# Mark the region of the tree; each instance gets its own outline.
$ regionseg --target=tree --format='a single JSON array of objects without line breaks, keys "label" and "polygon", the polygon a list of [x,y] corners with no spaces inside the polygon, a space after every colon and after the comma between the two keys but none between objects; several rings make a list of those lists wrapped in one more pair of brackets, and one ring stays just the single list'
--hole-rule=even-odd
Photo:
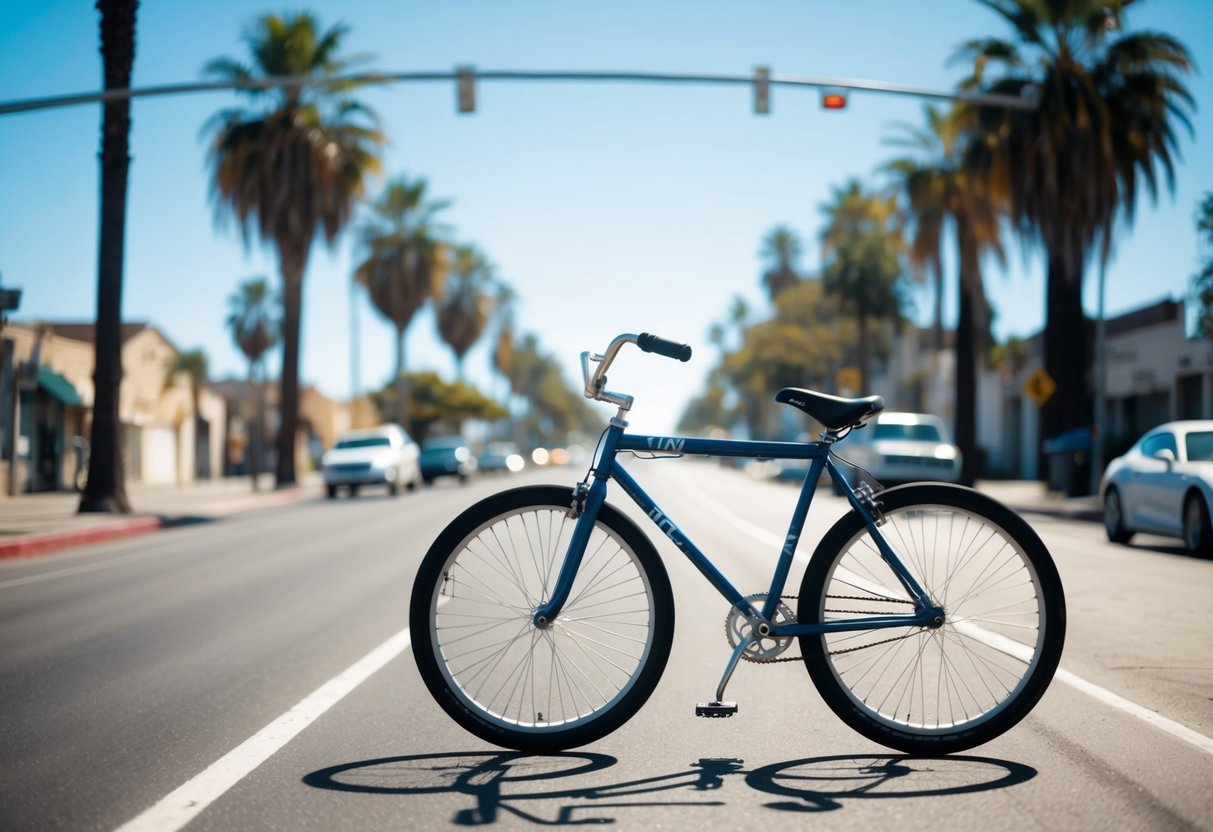
[{"label": "tree", "polygon": [[451,348],[455,358],[457,379],[463,381],[463,362],[467,353],[485,332],[492,314],[493,300],[491,293],[494,283],[492,266],[480,251],[470,244],[455,247],[453,260],[435,315],[437,330],[442,340]]},{"label": "tree", "polygon": [[942,235],[949,222],[953,228],[958,250],[958,317],[956,331],[955,409],[955,439],[962,452],[961,482],[971,486],[979,473],[976,421],[978,375],[986,352],[987,301],[981,269],[982,253],[992,250],[1002,262],[1004,256],[998,229],[999,213],[979,172],[964,167],[964,145],[973,135],[959,118],[949,118],[933,107],[926,108],[927,129],[906,128],[906,137],[901,143],[916,152],[912,155],[894,160],[885,167],[899,179],[912,229],[909,250],[910,261],[933,272],[936,278],[936,346],[940,347],[941,329],[939,299],[942,293]]},{"label": "tree", "polygon": [[828,223],[822,234],[823,250],[826,260],[822,276],[826,290],[841,300],[845,309],[854,314],[857,325],[858,361],[862,390],[867,390],[870,378],[869,358],[872,319],[900,320],[904,303],[900,283],[902,276],[901,260],[904,249],[900,220],[895,198],[865,191],[859,181],[852,179],[844,187],[834,189],[831,202],[822,207]]},{"label": "tree", "polygon": [[167,366],[166,386],[173,384],[176,376],[182,374],[189,378],[194,445],[194,478],[203,479],[205,470],[202,439],[204,422],[200,410],[201,386],[208,380],[208,360],[204,350],[196,349],[178,354]]},{"label": "tree", "polygon": [[[971,108],[979,139],[968,144],[968,166],[986,174],[996,191],[1007,199],[1010,215],[1022,237],[1043,247],[1046,260],[1046,320],[1043,339],[1045,369],[1064,394],[1051,397],[1041,409],[1041,434],[1046,439],[1091,422],[1090,360],[1081,295],[1085,266],[1097,246],[1101,263],[1107,263],[1118,218],[1131,222],[1142,185],[1156,201],[1160,167],[1169,188],[1174,186],[1173,157],[1177,152],[1176,124],[1192,128],[1186,111],[1195,105],[1182,79],[1193,68],[1188,50],[1174,37],[1155,32],[1127,32],[1123,17],[1130,0],[984,0],[1013,30],[1014,40],[991,38],[965,43],[959,54],[974,61],[974,74],[961,87],[1013,95],[1033,90],[1040,103],[1033,111]],[[986,78],[993,67],[1003,70],[1001,77]]]},{"label": "tree", "polygon": [[[403,423],[412,436],[422,439],[430,433],[432,426],[439,425],[444,432],[459,433],[463,422],[470,419],[491,421],[503,418],[508,414],[502,406],[461,381],[446,383],[434,372],[409,373],[408,384],[409,394]],[[399,389],[390,381],[378,392],[371,395],[384,418],[394,418],[400,411],[396,398]]]},{"label": "tree", "polygon": [[841,322],[840,300],[828,294],[820,280],[809,279],[780,294],[773,318],[745,328],[739,348],[723,357],[721,373],[740,397],[742,414],[751,438],[767,435],[773,409],[773,395],[778,388],[789,386],[822,388],[830,386],[829,380],[840,367],[847,353],[846,345],[855,340],[856,326],[848,322]]},{"label": "tree", "polygon": [[365,288],[374,308],[394,326],[396,334],[396,365],[397,403],[404,414],[406,381],[405,334],[415,315],[427,301],[441,296],[442,282],[449,267],[447,246],[439,237],[432,218],[450,202],[427,200],[427,181],[423,178],[412,180],[402,176],[388,183],[380,197],[371,205],[372,215],[360,228],[360,238],[367,255],[355,270],[355,280]]},{"label": "tree", "polygon": [[[120,405],[122,300],[126,197],[129,166],[130,98],[123,97],[107,101],[103,106],[101,153],[100,219],[97,306],[95,334],[94,399],[89,475],[77,511],[123,513],[131,511],[125,488],[121,441]],[[105,90],[130,89],[134,56],[137,0],[98,0],[96,7],[100,14],[100,36]]]},{"label": "tree", "polygon": [[770,231],[763,241],[761,255],[767,266],[762,276],[762,283],[770,299],[773,303],[780,293],[798,284],[802,280],[798,270],[798,261],[802,251],[801,243],[795,232],[785,226],[777,226]]},{"label": "tree", "polygon": [[228,299],[229,313],[226,322],[235,343],[249,362],[248,381],[256,396],[255,414],[250,433],[250,475],[254,492],[258,489],[265,423],[265,382],[264,355],[279,342],[281,333],[279,322],[272,309],[278,302],[265,279],[259,277],[244,281]]},{"label": "tree", "polygon": [[[347,94],[358,82],[325,80],[344,73],[351,63],[338,55],[347,30],[342,24],[323,31],[315,17],[304,12],[282,16],[271,14],[259,17],[245,37],[253,64],[246,65],[229,58],[214,59],[205,67],[204,74],[233,84],[250,101],[247,107],[228,108],[216,114],[204,128],[215,132],[208,157],[213,171],[212,193],[218,218],[233,217],[239,222],[246,245],[254,234],[277,250],[282,281],[282,366],[276,484],[281,488],[295,483],[295,447],[298,419],[303,283],[312,244],[318,233],[331,246],[349,220],[354,200],[363,193],[366,176],[379,170],[378,150],[384,139],[370,110]],[[314,82],[260,89],[246,85],[257,77],[307,77]]]},{"label": "tree", "polygon": [[1198,316],[1198,331],[1205,338],[1213,340],[1213,191],[1205,194],[1196,213],[1196,224],[1198,232],[1204,237],[1205,259],[1201,270],[1192,279],[1193,293],[1197,302]]}]

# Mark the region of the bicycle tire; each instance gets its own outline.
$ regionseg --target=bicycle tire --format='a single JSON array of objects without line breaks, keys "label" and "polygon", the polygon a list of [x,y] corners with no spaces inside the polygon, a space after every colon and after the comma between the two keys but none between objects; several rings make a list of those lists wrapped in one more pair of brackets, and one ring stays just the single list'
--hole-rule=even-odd
[{"label": "bicycle tire", "polygon": [[674,625],[673,598],[668,576],[655,548],[633,522],[609,504],[601,507],[568,601],[551,626],[540,630],[530,621],[534,608],[550,595],[575,523],[570,514],[571,488],[558,486],[528,486],[500,492],[464,510],[435,540],[421,563],[411,595],[410,622],[416,665],[431,695],[452,719],[474,735],[502,747],[541,754],[585,745],[611,733],[633,716],[655,689],[669,657]]},{"label": "bicycle tire", "polygon": [[[905,485],[878,493],[884,519],[880,530],[930,597],[946,610],[945,624],[936,629],[919,627],[841,632],[799,638],[808,673],[828,706],[850,727],[878,743],[913,755],[937,755],[962,751],[995,739],[1020,721],[1042,697],[1058,666],[1064,642],[1066,611],[1061,581],[1045,545],[1027,523],[1012,510],[970,488],[935,483]],[[815,623],[889,612],[906,615],[914,610],[908,595],[878,553],[863,520],[853,510],[831,527],[816,549],[801,584],[798,617],[801,622]]]}]

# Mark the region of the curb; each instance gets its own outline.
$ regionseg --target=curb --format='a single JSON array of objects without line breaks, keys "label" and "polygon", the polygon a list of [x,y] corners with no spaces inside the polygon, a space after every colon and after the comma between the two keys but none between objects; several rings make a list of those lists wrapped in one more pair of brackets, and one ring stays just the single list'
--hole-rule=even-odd
[{"label": "curb", "polygon": [[135,519],[115,521],[86,528],[28,535],[0,543],[0,559],[25,557],[58,551],[68,548],[143,534],[163,528],[170,524],[162,517],[145,517]]},{"label": "curb", "polygon": [[56,552],[71,548],[130,537],[180,526],[203,519],[216,519],[248,511],[278,507],[300,501],[305,495],[305,488],[296,488],[281,492],[264,492],[265,496],[251,500],[246,498],[231,500],[212,505],[204,516],[186,511],[174,516],[166,515],[144,516],[105,522],[83,528],[24,535],[0,542],[0,560],[27,557]]}]

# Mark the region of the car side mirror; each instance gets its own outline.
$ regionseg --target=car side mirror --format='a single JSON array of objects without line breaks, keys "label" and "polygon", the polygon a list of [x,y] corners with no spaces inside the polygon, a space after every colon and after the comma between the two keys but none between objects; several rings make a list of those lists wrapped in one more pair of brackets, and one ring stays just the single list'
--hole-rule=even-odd
[{"label": "car side mirror", "polygon": [[1152,456],[1156,459],[1164,462],[1169,470],[1176,461],[1174,453],[1170,449],[1164,448],[1155,452]]}]

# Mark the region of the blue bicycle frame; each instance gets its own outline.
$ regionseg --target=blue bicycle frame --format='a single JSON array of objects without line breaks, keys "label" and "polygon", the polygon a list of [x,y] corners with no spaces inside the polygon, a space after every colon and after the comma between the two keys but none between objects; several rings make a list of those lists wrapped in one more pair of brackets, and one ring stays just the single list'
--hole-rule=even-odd
[{"label": "blue bicycle frame", "polygon": [[[534,620],[541,627],[555,618],[567,600],[601,506],[605,500],[608,480],[616,480],[625,492],[722,595],[753,623],[765,625],[763,635],[789,637],[835,632],[936,625],[942,621],[943,611],[930,599],[880,533],[878,520],[865,500],[860,499],[831,459],[829,442],[797,443],[631,435],[625,433],[626,423],[616,419],[606,431],[590,485],[555,586],[549,600],[535,609]],[[658,506],[616,458],[620,452],[775,459],[806,460],[810,463],[762,610],[757,610]],[[887,615],[814,623],[774,623],[772,619],[784,588],[816,487],[824,469],[841,488],[851,505],[863,519],[881,555],[912,599],[917,611],[912,615]]]}]

